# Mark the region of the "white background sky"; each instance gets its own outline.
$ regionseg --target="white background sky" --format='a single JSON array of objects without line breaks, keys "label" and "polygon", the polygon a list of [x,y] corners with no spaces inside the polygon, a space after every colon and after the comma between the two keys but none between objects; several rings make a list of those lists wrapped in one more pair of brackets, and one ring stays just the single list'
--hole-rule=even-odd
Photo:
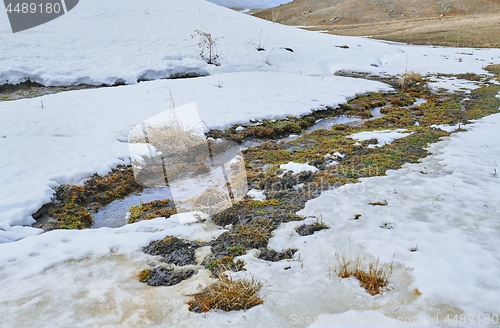
[{"label": "white background sky", "polygon": [[228,7],[247,8],[269,8],[277,6],[286,3],[291,2],[291,0],[208,0],[209,1],[221,5]]}]

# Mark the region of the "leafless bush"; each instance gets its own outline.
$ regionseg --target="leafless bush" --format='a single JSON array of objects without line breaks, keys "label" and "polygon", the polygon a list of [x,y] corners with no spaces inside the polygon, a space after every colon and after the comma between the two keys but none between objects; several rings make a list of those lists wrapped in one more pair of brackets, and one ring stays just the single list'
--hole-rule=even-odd
[{"label": "leafless bush", "polygon": [[201,50],[200,55],[208,64],[219,66],[220,64],[218,60],[221,54],[218,48],[217,41],[222,38],[214,38],[208,31],[195,30],[195,35],[190,36],[193,38],[197,36],[199,37],[198,46]]}]

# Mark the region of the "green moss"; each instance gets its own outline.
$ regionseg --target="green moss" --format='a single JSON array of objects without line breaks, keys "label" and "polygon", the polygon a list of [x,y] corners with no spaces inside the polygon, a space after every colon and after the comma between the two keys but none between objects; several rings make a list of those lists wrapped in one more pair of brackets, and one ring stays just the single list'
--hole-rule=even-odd
[{"label": "green moss", "polygon": [[484,86],[472,91],[470,96],[470,100],[465,103],[464,119],[467,120],[478,119],[488,115],[494,114],[499,112],[500,104],[500,99],[496,97],[500,92],[500,85],[490,85],[488,86]]},{"label": "green moss", "polygon": [[244,252],[246,251],[244,246],[238,245],[239,246],[228,247],[228,249],[227,250],[232,257],[240,256],[246,253]]},{"label": "green moss", "polygon": [[141,271],[139,275],[139,281],[142,282],[146,282],[151,276],[151,271],[147,269],[142,271]]},{"label": "green moss", "polygon": [[240,260],[234,261],[234,257],[230,256],[225,256],[218,259],[212,257],[205,262],[205,267],[212,272],[216,276],[221,272],[228,270],[235,271],[235,272],[243,270],[244,265],[245,265],[244,261]]},{"label": "green moss", "polygon": [[129,212],[130,216],[128,218],[128,224],[138,222],[140,217],[144,214],[144,212],[142,204],[140,205],[138,205],[130,207]]},{"label": "green moss", "polygon": [[276,199],[270,199],[266,200],[262,200],[264,201],[256,200],[252,200],[249,204],[250,207],[253,208],[262,208],[268,206],[277,206],[281,205],[280,201]]},{"label": "green moss", "polygon": [[90,214],[88,210],[82,206],[74,202],[70,202],[65,204],[59,204],[49,210],[49,215],[58,221],[57,228],[66,229],[83,229],[90,228],[93,223],[93,218]]}]

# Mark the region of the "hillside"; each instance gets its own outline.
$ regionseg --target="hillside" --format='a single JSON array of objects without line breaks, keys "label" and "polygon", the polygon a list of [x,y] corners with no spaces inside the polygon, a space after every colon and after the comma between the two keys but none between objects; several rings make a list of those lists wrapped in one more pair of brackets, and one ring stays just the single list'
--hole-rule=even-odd
[{"label": "hillside", "polygon": [[361,36],[370,36],[378,39],[423,44],[456,45],[462,38],[460,46],[499,47],[500,43],[498,36],[500,32],[500,0],[480,0],[472,2],[461,0],[425,0],[414,2],[399,0],[390,1],[386,0],[322,0],[318,1],[304,0],[297,0],[290,3],[258,12],[255,16],[288,25],[303,26],[310,26],[320,30],[327,30],[335,34]]}]

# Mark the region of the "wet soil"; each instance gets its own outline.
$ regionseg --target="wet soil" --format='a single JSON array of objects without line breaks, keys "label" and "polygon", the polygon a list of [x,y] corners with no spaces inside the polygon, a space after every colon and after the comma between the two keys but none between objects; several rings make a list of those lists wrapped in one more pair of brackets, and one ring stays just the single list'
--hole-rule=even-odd
[{"label": "wet soil", "polygon": [[183,281],[190,278],[195,274],[195,270],[176,270],[160,267],[148,270],[141,275],[145,276],[140,281],[146,283],[150,286],[172,286],[178,284]]},{"label": "wet soil", "polygon": [[297,249],[288,249],[284,251],[280,252],[278,252],[272,249],[266,248],[264,248],[260,250],[260,252],[258,258],[261,259],[272,262],[277,262],[286,259],[293,259],[294,254],[297,252]]},{"label": "wet soil", "polygon": [[160,256],[163,262],[179,266],[192,265],[196,265],[195,254],[196,249],[201,246],[200,244],[183,240],[173,237],[166,237],[164,239],[152,242],[144,248],[144,252],[151,255]]}]

